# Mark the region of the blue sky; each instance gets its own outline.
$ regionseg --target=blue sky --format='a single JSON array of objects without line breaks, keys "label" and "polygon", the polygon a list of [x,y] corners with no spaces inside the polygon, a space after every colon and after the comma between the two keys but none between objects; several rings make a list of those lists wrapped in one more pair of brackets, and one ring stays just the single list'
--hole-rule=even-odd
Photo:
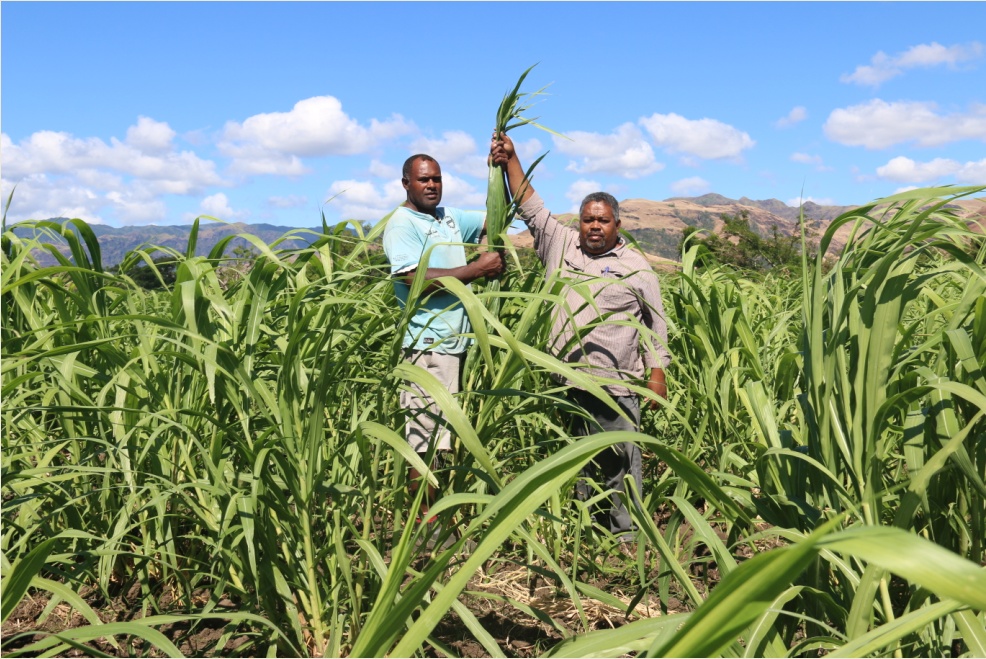
[{"label": "blue sky", "polygon": [[526,68],[537,62],[523,90],[550,85],[532,114],[570,141],[527,126],[512,132],[526,164],[547,151],[533,182],[554,212],[571,211],[584,194],[601,188],[622,199],[719,194],[796,203],[800,195],[820,203],[861,204],[912,186],[986,183],[986,4],[977,2],[785,3],[617,3],[295,2],[61,3],[4,1],[0,7],[0,154],[3,200],[17,185],[7,220],[69,216],[116,226],[187,223],[200,213],[231,221],[305,227],[352,218],[375,222],[404,199],[398,169],[408,154],[432,153],[443,166],[446,205],[481,209],[485,202],[485,155],[498,101]]}]

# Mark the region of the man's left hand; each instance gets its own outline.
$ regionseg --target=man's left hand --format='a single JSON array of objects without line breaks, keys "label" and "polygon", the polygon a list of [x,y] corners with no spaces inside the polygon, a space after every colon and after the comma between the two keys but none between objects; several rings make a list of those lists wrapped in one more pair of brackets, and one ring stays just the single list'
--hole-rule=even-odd
[{"label": "man's left hand", "polygon": [[[650,372],[650,376],[647,383],[647,387],[658,396],[666,400],[667,398],[667,386],[665,376],[663,369],[657,368],[652,368]],[[661,405],[658,401],[651,399],[649,405],[652,410],[656,409]]]}]

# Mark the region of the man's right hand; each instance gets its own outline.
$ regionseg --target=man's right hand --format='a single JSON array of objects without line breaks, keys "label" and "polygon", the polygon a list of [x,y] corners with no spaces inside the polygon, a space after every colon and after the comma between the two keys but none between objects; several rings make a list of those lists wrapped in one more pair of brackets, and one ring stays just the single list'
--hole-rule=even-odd
[{"label": "man's right hand", "polygon": [[490,153],[493,164],[506,167],[510,159],[515,156],[515,149],[511,139],[504,133],[497,134],[495,133],[492,140]]},{"label": "man's right hand", "polygon": [[[498,278],[506,269],[506,262],[503,253],[499,251],[489,251],[481,253],[474,259],[465,265],[447,269],[429,268],[426,272],[427,283],[423,292],[430,293],[444,288],[438,279],[446,276],[455,278],[466,284],[480,278]],[[412,286],[415,278],[415,270],[400,275],[408,286]]]},{"label": "man's right hand", "polygon": [[503,274],[506,269],[506,261],[503,253],[499,251],[488,251],[479,254],[477,258],[471,264],[478,272],[477,277],[496,278]]},{"label": "man's right hand", "polygon": [[[529,182],[525,182],[525,173],[517,156],[513,142],[507,135],[502,133],[498,134],[494,133],[490,149],[490,163],[501,166],[506,174],[511,198],[523,203],[535,192]],[[519,200],[518,195],[523,195]]]}]

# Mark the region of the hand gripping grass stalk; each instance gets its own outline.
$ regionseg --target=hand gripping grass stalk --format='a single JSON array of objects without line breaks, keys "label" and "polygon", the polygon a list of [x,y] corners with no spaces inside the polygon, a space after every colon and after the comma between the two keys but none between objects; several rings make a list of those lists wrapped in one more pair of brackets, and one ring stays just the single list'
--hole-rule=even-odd
[{"label": "hand gripping grass stalk", "polygon": [[[490,162],[489,183],[486,194],[486,232],[489,237],[490,247],[503,247],[506,243],[505,232],[509,223],[513,204],[507,200],[507,188],[503,176],[503,167]],[[531,124],[543,128],[535,123],[535,119],[524,118],[523,113],[530,109],[531,104],[521,105],[521,99],[525,96],[537,96],[544,92],[544,87],[530,95],[520,91],[520,87],[535,64],[522,74],[513,89],[505,94],[496,113],[496,124],[493,135],[501,135],[516,127]]]},{"label": "hand gripping grass stalk", "polygon": [[[490,162],[489,167],[486,224],[489,247],[496,249],[504,248],[509,242],[506,236],[506,231],[516,211],[517,204],[516,200],[508,200],[503,168]],[[531,118],[525,117],[524,113],[533,106],[530,102],[523,104],[520,102],[526,95],[532,98],[543,94],[545,86],[533,93],[519,92],[522,83],[535,65],[526,70],[520,77],[513,89],[505,95],[498,109],[495,127],[495,135],[501,135],[517,127],[529,124],[553,134],[562,135],[537,123],[537,117]],[[490,299],[489,307],[495,314],[499,309],[499,297]],[[525,175],[525,181],[529,179],[534,168],[545,155],[542,155],[529,167]],[[495,292],[499,290],[499,281],[493,280],[487,286],[487,291]]]},{"label": "hand gripping grass stalk", "polygon": [[[516,206],[508,201],[503,168],[491,162],[489,166],[486,225],[489,243],[492,247],[503,247],[506,243],[505,232]],[[495,127],[495,135],[505,134],[512,129],[523,125],[530,124],[554,134],[559,134],[535,122],[537,118],[527,118],[522,115],[532,107],[532,103],[521,105],[521,99],[526,96],[534,97],[543,94],[545,87],[533,93],[519,92],[520,88],[533,66],[521,75],[513,89],[505,94],[498,109]],[[542,155],[527,172],[528,179],[533,168],[543,157]]]}]

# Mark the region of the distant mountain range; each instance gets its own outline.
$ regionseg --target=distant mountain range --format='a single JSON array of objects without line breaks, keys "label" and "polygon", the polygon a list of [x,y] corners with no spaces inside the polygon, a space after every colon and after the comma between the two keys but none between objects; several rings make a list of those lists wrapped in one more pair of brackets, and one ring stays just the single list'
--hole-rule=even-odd
[{"label": "distant mountain range", "polygon": [[[677,260],[682,229],[687,226],[719,232],[723,225],[721,215],[735,216],[746,211],[752,228],[761,235],[769,235],[775,226],[782,235],[796,235],[801,211],[776,199],[757,201],[745,197],[735,200],[713,193],[697,197],[675,197],[660,201],[629,199],[620,201],[622,226],[654,260]],[[111,267],[119,263],[126,253],[142,245],[153,245],[172,248],[184,252],[187,247],[191,225],[163,226],[134,226],[118,228],[95,224],[90,225],[99,242],[104,267]],[[202,223],[199,230],[196,253],[205,255],[223,238],[230,235],[250,234],[269,244],[292,233],[292,241],[283,243],[281,247],[302,247],[321,234],[321,228],[302,229],[266,224],[220,223]],[[804,217],[809,220],[808,227],[820,236],[833,219],[854,207],[850,206],[822,206],[809,201],[803,205]],[[986,226],[986,197],[959,200],[954,206],[956,213],[982,228]],[[838,231],[829,252],[841,251],[852,227],[845,226]],[[517,247],[531,247],[534,243],[528,231],[511,236]],[[227,254],[238,246],[250,246],[245,238],[235,238],[227,248]],[[14,225],[17,236],[29,237],[31,230]],[[38,255],[44,264],[54,263],[53,257],[46,252]],[[562,219],[574,219],[573,214],[561,214]],[[62,254],[68,254],[67,246],[59,246]],[[64,217],[52,221],[65,222]]]},{"label": "distant mountain range", "polygon": [[[175,249],[183,253],[187,250],[192,225],[110,227],[92,223],[91,228],[98,239],[103,267],[109,268],[119,264],[127,253],[141,246],[146,247],[150,245]],[[292,237],[278,247],[303,247],[322,235],[321,227],[308,229],[261,224],[232,223],[228,224],[212,223],[202,223],[199,228],[196,244],[196,254],[206,255],[225,237],[246,234],[255,236],[268,245],[290,233]],[[235,237],[227,247],[225,252],[230,255],[236,247],[251,247],[247,238]],[[15,225],[11,228],[20,238],[30,238],[34,232],[27,227]],[[38,253],[39,261],[45,265],[51,265],[57,262],[48,252]],[[70,253],[67,245],[56,241],[45,241],[58,245],[60,252],[67,257]],[[50,220],[60,224],[67,222],[67,218],[54,218]],[[152,257],[165,255],[158,253]]]}]

